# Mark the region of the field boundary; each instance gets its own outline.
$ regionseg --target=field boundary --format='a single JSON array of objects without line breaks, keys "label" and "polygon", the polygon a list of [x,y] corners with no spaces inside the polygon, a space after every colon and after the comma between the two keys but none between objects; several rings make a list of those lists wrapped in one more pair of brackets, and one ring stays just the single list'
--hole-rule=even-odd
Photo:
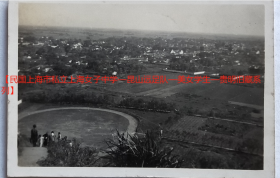
[{"label": "field boundary", "polygon": [[199,143],[186,141],[174,139],[167,137],[162,137],[162,139],[164,139],[168,141],[172,141],[184,143],[189,144],[201,146],[211,147],[212,148],[221,149],[227,151],[236,152],[241,153],[248,154],[256,156],[260,156],[263,157],[263,155],[252,153],[242,151],[233,149],[231,148],[226,148],[212,145],[202,144]]},{"label": "field boundary", "polygon": [[[127,112],[127,108],[116,108],[114,107],[109,109],[115,110],[120,112],[125,113],[132,116],[137,119],[140,124],[142,121],[150,122],[148,123],[155,125],[155,127],[158,127],[158,124],[154,123],[155,122],[149,121],[149,120],[142,117],[134,113],[128,111]],[[122,109],[126,109],[125,111],[121,110]],[[138,124],[137,127],[139,126]],[[138,130],[137,128],[136,131]]]}]

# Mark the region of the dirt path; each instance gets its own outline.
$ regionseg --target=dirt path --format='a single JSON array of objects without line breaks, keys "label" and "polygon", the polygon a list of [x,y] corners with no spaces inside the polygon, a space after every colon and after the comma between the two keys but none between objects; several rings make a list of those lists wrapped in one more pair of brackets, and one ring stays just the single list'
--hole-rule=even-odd
[{"label": "dirt path", "polygon": [[29,167],[38,167],[37,161],[39,160],[47,157],[47,148],[43,147],[21,147],[21,153],[18,157],[18,166]]},{"label": "dirt path", "polygon": [[249,108],[261,109],[259,110],[264,109],[264,106],[256,105],[245,103],[232,101],[228,101],[229,104],[237,105],[242,106],[251,107]]},{"label": "dirt path", "polygon": [[34,114],[46,112],[50,111],[70,109],[76,109],[93,110],[109,112],[120,115],[127,119],[129,122],[129,124],[127,130],[128,133],[131,134],[135,133],[137,126],[137,120],[131,116],[127,114],[120,112],[112,110],[106,109],[97,108],[81,107],[69,107],[53,108],[41,110],[36,111],[36,107],[32,108],[34,109],[32,112],[30,108],[28,111],[20,113],[18,118],[19,120],[27,116]]},{"label": "dirt path", "polygon": [[247,122],[234,120],[229,119],[225,119],[214,117],[212,118],[208,118],[210,119],[223,120],[224,121],[233,122],[237,123],[250,125],[257,126],[263,126],[260,124]]}]

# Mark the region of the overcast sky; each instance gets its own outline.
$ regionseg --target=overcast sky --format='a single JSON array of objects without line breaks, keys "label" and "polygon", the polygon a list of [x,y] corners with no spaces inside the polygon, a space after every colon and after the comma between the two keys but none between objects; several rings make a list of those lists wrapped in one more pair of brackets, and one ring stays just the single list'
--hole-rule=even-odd
[{"label": "overcast sky", "polygon": [[107,4],[78,4],[74,3],[70,4],[60,4],[56,3],[42,4],[19,4],[19,25],[44,26],[80,27],[124,29],[151,30],[186,32],[205,33],[224,34],[251,35],[264,36],[264,6],[260,5],[205,5],[183,4]]}]

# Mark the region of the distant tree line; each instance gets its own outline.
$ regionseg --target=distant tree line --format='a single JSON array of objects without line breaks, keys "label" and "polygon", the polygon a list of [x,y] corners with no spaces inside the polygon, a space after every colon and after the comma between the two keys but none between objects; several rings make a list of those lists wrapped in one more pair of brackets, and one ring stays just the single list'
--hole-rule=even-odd
[{"label": "distant tree line", "polygon": [[23,96],[23,101],[26,101],[38,103],[49,103],[68,104],[90,104],[94,105],[101,104],[107,105],[115,103],[114,102],[113,97],[111,97],[107,95],[97,95],[93,92],[83,93],[78,93],[74,91],[67,90],[66,92],[41,92],[29,94]]},{"label": "distant tree line", "polygon": [[24,102],[25,101],[39,103],[46,103],[69,104],[81,104],[100,105],[120,107],[143,110],[145,111],[168,112],[174,111],[175,107],[175,104],[166,102],[163,100],[159,101],[155,99],[150,100],[146,101],[141,98],[137,99],[131,98],[132,97],[122,99],[119,103],[115,102],[114,97],[109,95],[101,94],[97,95],[93,92],[82,92],[78,93],[74,91],[67,90],[66,92],[46,92],[46,91],[34,93],[30,93],[22,96]]}]

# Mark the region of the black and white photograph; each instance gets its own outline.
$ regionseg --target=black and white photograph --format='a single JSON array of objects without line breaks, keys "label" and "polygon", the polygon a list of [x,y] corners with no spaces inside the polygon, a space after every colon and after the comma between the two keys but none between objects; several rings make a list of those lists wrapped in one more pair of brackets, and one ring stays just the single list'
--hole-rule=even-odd
[{"label": "black and white photograph", "polygon": [[5,79],[14,86],[15,101],[11,112],[17,117],[8,121],[14,124],[12,142],[16,150],[16,167],[22,168],[59,167],[76,167],[137,168],[156,168],[157,172],[164,170],[227,170],[231,171],[250,170],[265,171],[265,160],[271,161],[271,156],[265,156],[268,149],[274,149],[273,135],[274,123],[273,104],[274,97],[269,93],[273,91],[273,42],[268,42],[267,36],[269,24],[266,20],[267,4],[232,2],[225,3],[209,2],[201,3],[165,2],[136,2],[98,2],[93,3],[65,2],[22,2],[18,3],[17,27],[13,42],[17,59],[13,67],[17,73],[10,73]]}]

